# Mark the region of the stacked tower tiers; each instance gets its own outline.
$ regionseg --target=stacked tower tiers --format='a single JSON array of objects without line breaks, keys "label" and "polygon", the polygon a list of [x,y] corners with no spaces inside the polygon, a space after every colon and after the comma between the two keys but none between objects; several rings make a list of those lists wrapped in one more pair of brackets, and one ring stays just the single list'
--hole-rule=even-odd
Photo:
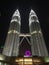
[{"label": "stacked tower tiers", "polygon": [[32,52],[32,56],[48,56],[47,48],[46,47],[43,37],[41,30],[39,20],[38,22],[38,18],[36,14],[32,9],[29,15],[29,26],[31,37],[31,46]]},{"label": "stacked tower tiers", "polygon": [[[3,55],[10,56],[16,56],[20,55],[19,52],[20,43],[24,44],[22,42],[24,39],[25,37],[28,42],[29,45],[30,43],[31,49],[32,56],[48,56],[48,52],[46,47],[45,42],[43,38],[43,36],[41,30],[39,21],[37,16],[35,12],[31,9],[30,13],[29,14],[29,30],[30,30],[29,34],[25,34],[27,35],[20,33],[21,23],[20,12],[19,14],[18,8],[14,13],[12,17],[12,20],[11,20],[9,29],[5,43],[3,51]],[[20,42],[20,36],[23,36],[23,38]],[[29,43],[29,39],[26,37],[29,36],[30,37],[30,41]]]},{"label": "stacked tower tiers", "polygon": [[20,20],[20,14],[18,10],[18,8],[14,13],[12,17],[12,20],[11,20],[9,29],[6,40],[5,45],[3,50],[3,54],[7,56],[18,56],[19,54],[19,39],[20,29],[21,23],[20,22],[21,18]]}]

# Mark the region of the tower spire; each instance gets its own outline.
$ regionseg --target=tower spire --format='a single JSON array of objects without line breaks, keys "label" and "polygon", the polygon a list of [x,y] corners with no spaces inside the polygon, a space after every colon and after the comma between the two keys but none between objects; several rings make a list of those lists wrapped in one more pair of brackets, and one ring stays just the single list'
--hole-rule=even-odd
[{"label": "tower spire", "polygon": [[35,12],[31,9],[30,13],[29,14],[29,27],[31,23],[34,22],[38,22],[39,24],[38,18]]},{"label": "tower spire", "polygon": [[12,18],[11,22],[15,22],[13,21],[17,22],[21,25],[20,19],[21,21],[19,10],[17,9],[14,13],[12,17]]}]

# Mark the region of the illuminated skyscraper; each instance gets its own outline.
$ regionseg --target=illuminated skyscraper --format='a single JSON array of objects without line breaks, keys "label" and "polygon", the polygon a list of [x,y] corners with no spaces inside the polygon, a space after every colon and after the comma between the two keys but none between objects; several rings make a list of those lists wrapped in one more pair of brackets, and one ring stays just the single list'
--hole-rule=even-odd
[{"label": "illuminated skyscraper", "polygon": [[29,15],[29,26],[31,37],[31,47],[32,51],[31,49],[32,53],[32,56],[48,56],[47,48],[46,47],[43,37],[41,30],[39,21],[37,16],[35,12],[31,9],[31,11]]},{"label": "illuminated skyscraper", "polygon": [[3,54],[7,56],[18,56],[19,54],[19,40],[20,28],[21,24],[20,20],[21,22],[20,14],[18,10],[18,8],[14,13],[12,17],[12,20],[11,20],[9,29],[6,40],[5,45],[3,50]]},{"label": "illuminated skyscraper", "polygon": [[[36,14],[33,10],[31,10],[30,14],[29,14],[29,30],[31,31],[28,33],[26,35],[25,33],[20,33],[20,28],[21,28],[21,18],[20,18],[20,13],[19,13],[18,9],[14,12],[14,14],[13,14],[11,22],[10,22],[10,27],[9,27],[9,30],[7,35],[6,41],[5,41],[4,49],[3,49],[3,55],[6,55],[6,56],[21,56],[21,55],[25,57],[32,57],[32,56],[48,56],[48,52],[47,52],[47,49],[44,41],[43,36],[41,31],[40,24],[38,18]],[[29,47],[31,48],[27,48],[27,44],[28,44]],[[20,51],[20,48],[23,48],[21,49],[21,53],[19,52]],[[23,38],[20,40],[20,38]],[[25,45],[22,45],[22,44],[25,44]],[[26,43],[28,43],[26,44]],[[21,46],[23,46],[21,47]],[[23,50],[24,50],[24,51]],[[23,51],[23,52],[22,51]]]}]

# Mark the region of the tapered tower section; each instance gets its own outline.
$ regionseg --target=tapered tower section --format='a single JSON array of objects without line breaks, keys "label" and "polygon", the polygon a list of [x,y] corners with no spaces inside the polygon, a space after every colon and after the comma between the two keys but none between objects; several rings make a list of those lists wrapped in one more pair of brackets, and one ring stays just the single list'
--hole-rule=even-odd
[{"label": "tapered tower section", "polygon": [[4,49],[3,50],[3,54],[7,56],[18,56],[19,54],[19,40],[20,28],[21,24],[20,20],[21,22],[20,14],[18,10],[18,8],[14,13],[12,17],[12,20],[11,20],[9,29],[5,43]]},{"label": "tapered tower section", "polygon": [[32,56],[48,56],[47,48],[46,47],[43,37],[41,30],[40,25],[38,18],[36,14],[33,10],[31,10],[29,16],[29,26],[31,37],[31,46],[32,52]]}]

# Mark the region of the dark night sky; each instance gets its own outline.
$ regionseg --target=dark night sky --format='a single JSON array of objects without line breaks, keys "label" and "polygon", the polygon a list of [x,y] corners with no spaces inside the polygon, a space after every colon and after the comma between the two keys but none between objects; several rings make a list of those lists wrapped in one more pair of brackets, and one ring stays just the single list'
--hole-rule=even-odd
[{"label": "dark night sky", "polygon": [[[29,1],[22,0],[24,1],[20,1],[16,0],[17,1],[11,0],[6,1],[8,0],[4,1],[6,0],[2,1],[2,3],[0,0],[0,46],[3,45],[4,45],[7,34],[9,26],[10,21],[12,16],[14,12],[17,8],[19,9],[21,16],[21,20],[22,26],[20,27],[22,27],[21,31],[25,33],[27,32],[30,31],[28,29],[28,25],[27,27],[29,20],[28,22],[29,17],[29,13],[31,9],[32,8],[36,13],[40,22],[41,27],[43,34],[46,44],[48,50],[49,52],[49,1],[47,0],[48,1],[44,1],[38,0],[40,1],[36,0],[31,0],[33,1],[29,0],[31,1],[27,0]],[[28,30],[28,31],[27,31],[27,30]]]}]

